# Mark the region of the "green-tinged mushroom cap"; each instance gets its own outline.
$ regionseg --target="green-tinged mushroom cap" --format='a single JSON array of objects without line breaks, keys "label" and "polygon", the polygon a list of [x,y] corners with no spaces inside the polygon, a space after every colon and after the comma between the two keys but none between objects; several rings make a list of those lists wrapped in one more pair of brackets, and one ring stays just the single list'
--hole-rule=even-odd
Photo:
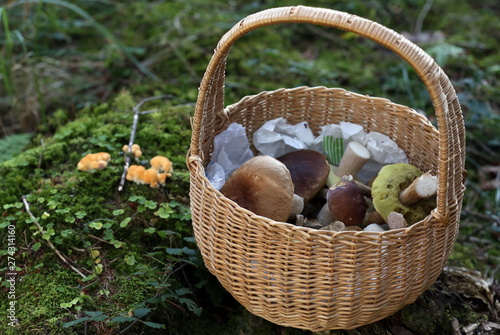
[{"label": "green-tinged mushroom cap", "polygon": [[399,197],[400,192],[411,184],[413,180],[423,174],[421,170],[415,166],[405,163],[396,163],[382,167],[372,185],[372,192],[373,204],[376,210],[386,222],[390,213],[395,212],[401,213],[409,224],[411,225],[425,218],[436,205],[434,197],[421,200],[416,203],[409,206],[405,206],[400,202]]}]

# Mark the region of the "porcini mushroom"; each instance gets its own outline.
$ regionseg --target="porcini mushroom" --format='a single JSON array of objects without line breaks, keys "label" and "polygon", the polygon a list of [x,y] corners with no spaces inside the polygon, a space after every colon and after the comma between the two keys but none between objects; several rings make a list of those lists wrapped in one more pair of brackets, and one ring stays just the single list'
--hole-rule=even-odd
[{"label": "porcini mushroom", "polygon": [[246,162],[233,172],[226,181],[220,190],[223,195],[237,203],[238,205],[251,211],[256,214],[269,218],[276,221],[285,222],[288,218],[293,206],[294,187],[290,173],[286,166],[278,160],[272,157],[265,155],[260,155],[252,158]]},{"label": "porcini mushroom", "polygon": [[339,166],[330,165],[330,172],[326,183],[329,187],[333,185],[339,181],[344,176],[350,175],[354,177],[363,167],[370,158],[371,154],[367,148],[359,142],[355,141],[350,141],[347,145],[346,149],[340,161]]},{"label": "porcini mushroom", "polygon": [[388,216],[387,224],[390,230],[391,229],[395,229],[404,228],[408,227],[408,224],[401,213],[395,212],[391,212]]},{"label": "porcini mushroom", "polygon": [[361,224],[366,214],[367,206],[365,199],[360,189],[355,182],[344,179],[343,178],[341,181],[329,188],[327,195],[327,201],[329,209],[336,220],[340,220],[346,225],[357,225]]},{"label": "porcini mushroom", "polygon": [[373,204],[376,210],[387,223],[390,212],[397,212],[402,214],[409,225],[411,225],[425,218],[435,206],[435,201],[434,197],[423,199],[409,206],[404,205],[399,198],[401,191],[408,187],[415,179],[424,173],[416,166],[406,163],[395,163],[383,167],[379,172],[372,185],[372,194]]},{"label": "porcini mushroom", "polygon": [[294,185],[294,192],[303,198],[305,202],[309,201],[311,199],[317,194],[320,189],[324,187],[330,171],[330,168],[325,155],[317,151],[306,149],[291,152],[277,158],[280,161],[284,164],[289,171]]},{"label": "porcini mushroom", "polygon": [[341,177],[345,175],[351,175],[354,177],[361,169],[366,163],[370,159],[371,155],[368,149],[364,145],[359,142],[355,141],[350,141],[347,145],[346,149],[340,162],[338,167],[335,172],[337,176]]},{"label": "porcini mushroom", "polygon": [[296,194],[294,194],[293,197],[293,205],[290,213],[289,214],[289,218],[287,219],[292,220],[297,218],[295,217],[299,214],[301,214],[304,209],[304,199],[300,196]]},{"label": "porcini mushroom", "polygon": [[385,229],[378,224],[374,223],[370,224],[363,229],[364,231],[373,232],[382,232],[386,231]]},{"label": "porcini mushroom", "polygon": [[408,187],[401,191],[399,195],[399,199],[403,205],[408,206],[419,201],[419,200],[427,198],[436,194],[437,190],[437,177],[433,175],[428,171],[415,179]]}]

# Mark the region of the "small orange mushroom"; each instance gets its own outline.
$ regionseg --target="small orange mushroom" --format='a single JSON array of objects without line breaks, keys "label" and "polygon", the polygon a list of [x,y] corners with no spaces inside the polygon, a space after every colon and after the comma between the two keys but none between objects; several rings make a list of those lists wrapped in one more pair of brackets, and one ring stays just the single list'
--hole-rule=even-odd
[{"label": "small orange mushroom", "polygon": [[[133,156],[137,159],[142,156],[142,152],[140,146],[137,144],[133,144],[130,149],[131,152]],[[129,147],[128,145],[124,145],[122,148],[122,150],[126,155],[127,151],[128,153]]]},{"label": "small orange mushroom", "polygon": [[140,184],[140,180],[142,179],[142,174],[144,173],[145,169],[143,166],[139,165],[132,165],[128,168],[126,178],[129,181],[133,181],[139,184]]},{"label": "small orange mushroom", "polygon": [[111,158],[109,153],[103,152],[98,152],[100,153],[89,154],[82,158],[77,165],[77,169],[81,171],[89,171],[99,169],[104,169],[107,165]]},{"label": "small orange mushroom", "polygon": [[129,181],[133,181],[138,184],[148,184],[152,188],[157,188],[161,185],[164,185],[167,177],[167,173],[158,173],[155,169],[151,168],[147,169],[140,165],[132,165],[128,168],[126,179]]},{"label": "small orange mushroom", "polygon": [[163,156],[154,156],[150,161],[151,167],[160,173],[163,172],[167,173],[168,178],[169,177],[171,176],[172,168],[172,162],[167,158]]}]

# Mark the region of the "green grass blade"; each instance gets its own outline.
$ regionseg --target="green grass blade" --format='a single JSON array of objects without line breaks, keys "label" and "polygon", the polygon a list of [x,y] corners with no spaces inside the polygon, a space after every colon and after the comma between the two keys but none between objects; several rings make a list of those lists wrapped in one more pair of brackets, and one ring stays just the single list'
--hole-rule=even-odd
[{"label": "green grass blade", "polygon": [[7,64],[9,55],[11,53],[13,44],[8,22],[7,12],[4,8],[0,7],[0,27],[3,21],[3,25],[5,32],[5,51],[3,56],[0,56],[0,73],[3,79],[5,86],[8,95],[13,96],[14,94],[14,90],[10,78],[10,72]]},{"label": "green grass blade", "polygon": [[95,21],[93,17],[85,11],[79,7],[75,5],[65,1],[57,0],[22,0],[12,3],[10,7],[26,4],[50,4],[62,7],[69,9],[85,19],[94,26],[96,30],[100,33],[107,39],[121,52],[143,73],[150,78],[156,80],[160,79],[148,69],[135,58],[125,47],[108,29],[96,21]]}]

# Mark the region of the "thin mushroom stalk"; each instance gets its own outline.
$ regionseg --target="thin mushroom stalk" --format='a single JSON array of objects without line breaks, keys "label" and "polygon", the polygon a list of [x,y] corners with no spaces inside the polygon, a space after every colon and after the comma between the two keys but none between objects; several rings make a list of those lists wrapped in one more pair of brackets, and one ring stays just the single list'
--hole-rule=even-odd
[{"label": "thin mushroom stalk", "polygon": [[408,206],[417,202],[421,200],[432,196],[436,194],[437,190],[437,177],[432,175],[430,172],[427,172],[422,175],[418,177],[405,189],[400,192],[399,197],[400,202],[405,205]]},{"label": "thin mushroom stalk", "polygon": [[350,175],[355,176],[363,167],[369,159],[370,159],[371,155],[369,151],[365,146],[360,143],[356,141],[350,141],[347,146],[343,156],[335,173],[337,176],[341,177],[345,175]]}]

